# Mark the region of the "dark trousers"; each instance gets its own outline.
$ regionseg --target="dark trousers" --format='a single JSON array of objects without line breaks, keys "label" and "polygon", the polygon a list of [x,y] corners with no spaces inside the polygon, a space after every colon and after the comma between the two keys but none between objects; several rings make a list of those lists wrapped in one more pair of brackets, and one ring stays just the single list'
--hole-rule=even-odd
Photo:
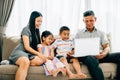
[{"label": "dark trousers", "polygon": [[105,62],[110,63],[108,62],[112,63],[110,62],[118,64],[117,65],[117,71],[116,80],[120,80],[120,52],[118,53],[112,53],[108,54],[105,58],[99,60],[97,59],[93,56],[80,57],[78,58],[80,62],[82,62],[87,66],[90,73],[93,79],[94,80],[105,80],[104,77],[103,73],[100,67],[99,68],[99,63],[104,63]]}]

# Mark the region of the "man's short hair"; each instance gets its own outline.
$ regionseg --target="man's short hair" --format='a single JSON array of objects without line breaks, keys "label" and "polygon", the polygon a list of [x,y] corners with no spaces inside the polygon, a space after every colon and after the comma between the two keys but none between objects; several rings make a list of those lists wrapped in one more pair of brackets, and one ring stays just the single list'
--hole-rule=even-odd
[{"label": "man's short hair", "polygon": [[83,17],[89,16],[93,15],[91,16],[95,16],[94,12],[91,10],[89,10],[83,13]]}]

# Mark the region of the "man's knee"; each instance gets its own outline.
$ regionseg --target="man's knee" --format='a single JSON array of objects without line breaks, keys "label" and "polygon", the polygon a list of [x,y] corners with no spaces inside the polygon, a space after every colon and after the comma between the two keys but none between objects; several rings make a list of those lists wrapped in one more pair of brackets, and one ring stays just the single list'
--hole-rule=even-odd
[{"label": "man's knee", "polygon": [[98,66],[99,65],[99,61],[93,56],[87,56],[84,62],[87,66]]}]

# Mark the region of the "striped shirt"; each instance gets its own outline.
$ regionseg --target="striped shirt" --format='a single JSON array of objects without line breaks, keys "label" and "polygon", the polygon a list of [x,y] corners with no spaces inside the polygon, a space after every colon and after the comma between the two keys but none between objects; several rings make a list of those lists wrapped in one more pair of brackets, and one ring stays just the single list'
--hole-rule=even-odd
[{"label": "striped shirt", "polygon": [[53,47],[57,48],[56,53],[57,51],[57,55],[55,56],[62,56],[67,57],[67,53],[71,51],[73,47],[73,40],[69,39],[65,41],[61,39],[57,39],[52,45]]}]

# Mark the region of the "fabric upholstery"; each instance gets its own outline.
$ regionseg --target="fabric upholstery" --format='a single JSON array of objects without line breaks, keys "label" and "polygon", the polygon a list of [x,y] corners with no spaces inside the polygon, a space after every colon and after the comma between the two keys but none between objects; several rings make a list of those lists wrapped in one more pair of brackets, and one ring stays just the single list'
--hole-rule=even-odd
[{"label": "fabric upholstery", "polygon": [[[62,76],[61,73],[59,74],[57,78],[53,78],[52,76],[47,76],[46,78],[45,73],[42,66],[30,66],[28,73],[27,80],[67,80],[68,78],[67,76],[65,77]],[[3,52],[2,59],[4,60],[8,59],[10,54],[14,48],[19,42],[20,37],[19,37],[13,36],[15,37],[4,37],[3,42]],[[17,65],[0,65],[0,80],[14,80],[16,71],[17,71],[18,67]],[[100,66],[101,67],[105,77],[106,78],[111,79],[109,78],[113,78],[115,77],[116,69],[116,65],[113,63],[101,63]],[[87,79],[85,80],[88,80],[90,77],[91,79],[91,77],[87,68],[87,66],[82,63],[80,63],[82,72],[86,74],[87,74]],[[75,72],[72,65],[70,64],[69,64],[72,71],[73,72]]]}]

